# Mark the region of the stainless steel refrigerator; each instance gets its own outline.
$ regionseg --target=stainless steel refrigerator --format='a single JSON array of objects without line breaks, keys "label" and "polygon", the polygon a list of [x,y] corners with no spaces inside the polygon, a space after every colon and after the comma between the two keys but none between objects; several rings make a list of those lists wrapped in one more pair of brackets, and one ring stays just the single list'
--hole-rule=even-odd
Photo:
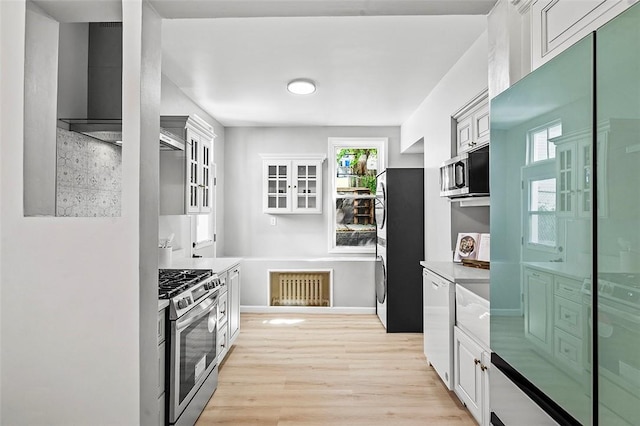
[{"label": "stainless steel refrigerator", "polygon": [[492,423],[512,425],[568,424],[637,425],[640,420],[640,8],[637,4],[491,100],[490,190],[491,194],[491,340],[492,361],[490,393]]}]

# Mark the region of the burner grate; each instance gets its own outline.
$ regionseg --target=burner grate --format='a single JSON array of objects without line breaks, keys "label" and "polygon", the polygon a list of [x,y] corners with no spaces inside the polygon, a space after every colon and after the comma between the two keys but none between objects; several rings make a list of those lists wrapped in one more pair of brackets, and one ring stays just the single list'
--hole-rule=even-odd
[{"label": "burner grate", "polygon": [[211,270],[184,270],[162,269],[159,272],[159,299],[169,299],[173,297],[204,280],[212,275]]}]

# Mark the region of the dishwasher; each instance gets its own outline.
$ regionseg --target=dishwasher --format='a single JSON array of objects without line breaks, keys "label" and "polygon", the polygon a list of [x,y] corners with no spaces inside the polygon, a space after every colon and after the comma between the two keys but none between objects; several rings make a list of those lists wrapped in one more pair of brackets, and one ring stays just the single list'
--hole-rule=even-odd
[{"label": "dishwasher", "polygon": [[455,284],[424,268],[423,273],[424,343],[424,352],[429,363],[437,372],[449,390],[453,390],[453,329],[455,322]]}]

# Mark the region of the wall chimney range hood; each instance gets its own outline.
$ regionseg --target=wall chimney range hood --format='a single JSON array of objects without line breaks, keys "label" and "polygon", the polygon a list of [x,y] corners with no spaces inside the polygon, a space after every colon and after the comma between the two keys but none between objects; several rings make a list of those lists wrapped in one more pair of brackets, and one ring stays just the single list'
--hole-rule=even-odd
[{"label": "wall chimney range hood", "polygon": [[[67,130],[83,134],[101,141],[118,144],[122,144],[122,22],[99,22],[89,24],[87,80],[87,118],[58,118],[58,127]],[[161,150],[184,150],[185,143],[182,138],[164,129],[160,129],[159,140]]]}]

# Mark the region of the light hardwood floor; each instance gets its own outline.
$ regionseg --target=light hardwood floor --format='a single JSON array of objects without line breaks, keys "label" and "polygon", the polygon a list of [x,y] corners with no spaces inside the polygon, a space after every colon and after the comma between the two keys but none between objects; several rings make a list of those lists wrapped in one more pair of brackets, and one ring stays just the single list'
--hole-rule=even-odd
[{"label": "light hardwood floor", "polygon": [[433,369],[427,365],[423,352],[423,334],[386,334],[376,315],[250,314],[241,315],[241,332],[231,352],[220,369],[218,388],[199,419],[196,426],[219,425],[350,425],[475,425],[474,420],[453,394],[448,391]]}]

